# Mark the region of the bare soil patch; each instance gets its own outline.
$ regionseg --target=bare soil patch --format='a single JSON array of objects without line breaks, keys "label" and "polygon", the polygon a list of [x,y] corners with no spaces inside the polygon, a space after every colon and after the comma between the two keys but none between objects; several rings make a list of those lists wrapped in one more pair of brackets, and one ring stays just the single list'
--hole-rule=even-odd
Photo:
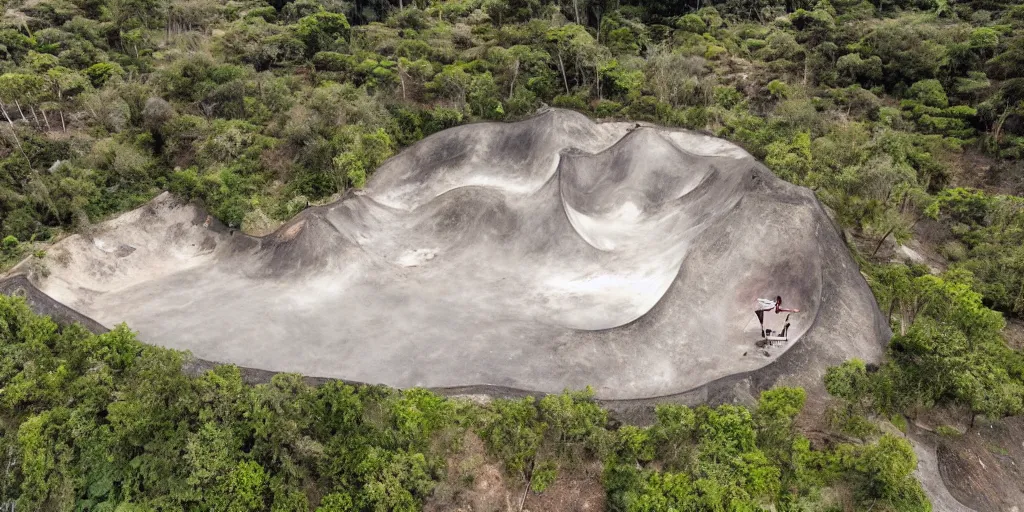
[{"label": "bare soil patch", "polygon": [[595,461],[579,468],[571,469],[560,469],[558,479],[541,494],[530,492],[523,507],[524,512],[562,511],[567,512],[594,512],[606,510],[606,494],[601,482],[602,465],[600,461]]},{"label": "bare soil patch", "polygon": [[965,410],[950,408],[941,408],[925,412],[914,420],[914,424],[927,430],[935,431],[939,426],[951,427],[964,433],[956,436],[935,435],[939,473],[949,492],[958,502],[979,512],[1019,511],[1024,504],[1024,417],[1009,418],[993,421],[978,418],[972,429],[969,424],[970,420]]},{"label": "bare soil patch", "polygon": [[605,510],[606,496],[601,481],[603,467],[601,461],[592,461],[575,468],[560,468],[557,479],[542,493],[527,491],[526,483],[521,479],[508,476],[500,462],[488,455],[481,439],[471,431],[465,434],[461,450],[447,459],[447,478],[435,488],[433,495],[424,504],[424,512],[545,512],[549,511],[570,512],[595,512]]},{"label": "bare soil patch", "polygon": [[1016,417],[981,425],[976,423],[976,428],[957,438],[944,438],[938,449],[940,473],[951,494],[964,504],[981,512],[1018,510],[1024,503],[1024,418]]},{"label": "bare soil patch", "polygon": [[1019,195],[1024,194],[1024,162],[1004,161],[998,160],[973,150],[966,150],[962,156],[959,163],[960,170],[954,178],[953,183],[957,186],[977,188],[993,194],[1008,194]]},{"label": "bare soil patch", "polygon": [[[482,440],[473,431],[468,431],[463,440],[461,451],[449,457],[446,462],[447,468],[447,478],[435,488],[433,495],[424,504],[424,512],[493,512],[517,510],[522,484],[510,486],[500,463],[488,455]],[[515,487],[520,487],[517,493]]]}]

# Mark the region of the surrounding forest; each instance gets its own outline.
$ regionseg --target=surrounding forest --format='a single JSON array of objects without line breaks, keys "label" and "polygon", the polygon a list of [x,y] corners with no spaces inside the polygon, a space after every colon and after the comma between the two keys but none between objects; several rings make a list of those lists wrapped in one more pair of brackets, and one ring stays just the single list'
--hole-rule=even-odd
[{"label": "surrounding forest", "polygon": [[[446,0],[0,0],[0,269],[45,250],[49,241],[135,207],[166,189],[200,203],[231,227],[263,235],[310,204],[323,204],[364,183],[383,160],[429,134],[466,122],[523,119],[545,105],[575,109],[596,118],[646,121],[704,131],[740,144],[783,179],[812,188],[834,215],[895,333],[882,365],[851,361],[827,371],[825,387],[833,397],[824,411],[804,411],[805,391],[783,387],[764,392],[756,403],[713,407],[660,406],[651,426],[622,425],[594,402],[589,391],[482,404],[443,398],[426,391],[327,384],[312,388],[296,375],[279,375],[266,385],[245,385],[237,368],[225,366],[195,377],[182,372],[185,354],[141,344],[126,326],[98,336],[36,316],[20,300],[0,297],[0,510],[260,510],[379,511],[457,508],[481,461],[454,466],[455,455],[480,442],[482,460],[498,461],[505,478],[538,496],[563,474],[591,471],[603,487],[608,510],[931,510],[921,488],[911,475],[917,458],[901,435],[907,419],[939,407],[962,412],[969,424],[1024,414],[1024,351],[1006,342],[1006,325],[1024,318],[1024,5],[1002,0]],[[826,416],[831,443],[808,439],[797,420],[806,414]],[[929,261],[896,262],[898,244],[913,242]]]},{"label": "surrounding forest", "polygon": [[246,386],[236,366],[221,366],[195,379],[182,373],[183,354],[140,343],[125,326],[97,336],[76,325],[61,330],[48,318],[34,315],[21,300],[0,296],[0,433],[0,498],[17,501],[17,510],[148,511],[152,510],[283,511],[416,511],[428,497],[440,511],[455,509],[460,489],[472,483],[473,467],[454,484],[444,478],[445,462],[471,432],[482,440],[489,454],[501,462],[509,479],[522,481],[531,492],[543,493],[562,470],[601,460],[609,509],[632,511],[700,510],[757,510],[769,504],[799,510],[829,506],[829,486],[843,485],[857,503],[901,511],[930,510],[921,488],[911,475],[916,460],[908,442],[887,433],[868,443],[843,443],[817,450],[793,426],[806,398],[803,389],[777,388],[763,393],[755,408],[724,404],[718,408],[658,405],[656,423],[649,427],[622,426],[613,429],[606,412],[593,402],[590,390],[516,400],[495,400],[485,407],[419,390],[398,391],[382,387],[355,387],[336,382],[310,388],[298,375],[278,374],[267,384]]}]

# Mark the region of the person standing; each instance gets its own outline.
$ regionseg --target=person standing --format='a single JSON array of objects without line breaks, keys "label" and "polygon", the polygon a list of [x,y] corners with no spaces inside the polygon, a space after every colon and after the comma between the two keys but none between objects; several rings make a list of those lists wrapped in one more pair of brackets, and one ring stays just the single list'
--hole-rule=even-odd
[{"label": "person standing", "polygon": [[773,311],[777,314],[783,312],[787,312],[792,313],[799,312],[799,309],[786,309],[782,308],[782,296],[776,296],[775,300],[769,299],[758,298],[755,312],[760,324],[762,337],[765,337],[764,320],[764,313],[768,311]]}]

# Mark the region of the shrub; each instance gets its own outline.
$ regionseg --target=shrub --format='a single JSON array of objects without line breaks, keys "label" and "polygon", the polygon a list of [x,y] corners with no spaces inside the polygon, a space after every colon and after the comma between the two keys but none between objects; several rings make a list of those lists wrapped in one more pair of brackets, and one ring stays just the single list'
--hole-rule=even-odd
[{"label": "shrub", "polygon": [[12,235],[8,235],[0,241],[0,250],[7,256],[14,256],[19,246],[19,242],[17,238]]},{"label": "shrub", "polygon": [[546,461],[534,468],[531,478],[530,489],[536,493],[542,493],[556,480],[558,467],[553,461]]}]

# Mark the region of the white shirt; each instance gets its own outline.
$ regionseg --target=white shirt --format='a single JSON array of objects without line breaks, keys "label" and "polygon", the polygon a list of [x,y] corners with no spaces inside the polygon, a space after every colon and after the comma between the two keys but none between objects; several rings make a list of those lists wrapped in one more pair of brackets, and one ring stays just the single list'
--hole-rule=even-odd
[{"label": "white shirt", "polygon": [[757,301],[757,311],[766,310],[774,310],[776,307],[776,301],[772,299],[768,299],[759,298]]}]

